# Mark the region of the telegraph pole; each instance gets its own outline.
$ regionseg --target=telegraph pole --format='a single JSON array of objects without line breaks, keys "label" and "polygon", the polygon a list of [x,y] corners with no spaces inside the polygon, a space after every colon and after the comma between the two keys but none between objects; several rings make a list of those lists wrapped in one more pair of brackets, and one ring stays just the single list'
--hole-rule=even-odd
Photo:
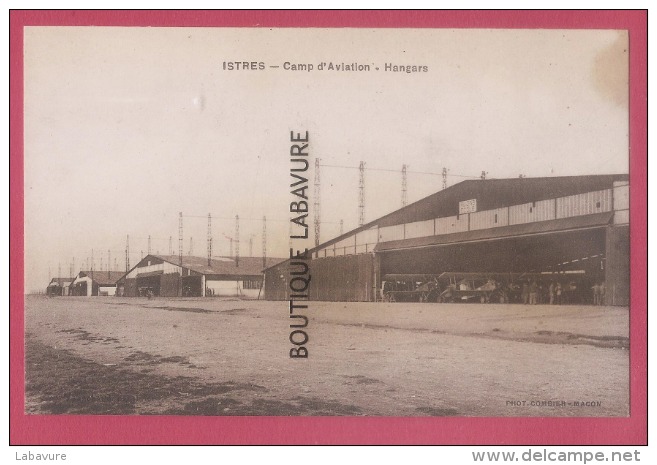
[{"label": "telegraph pole", "polygon": [[318,246],[320,242],[320,225],[321,227],[320,218],[320,159],[316,157],[315,162],[315,168],[314,191],[314,224],[315,242],[315,246]]},{"label": "telegraph pole", "polygon": [[267,235],[266,220],[266,216],[263,216],[263,220],[262,241],[262,248],[263,264],[263,268],[266,267],[267,245]]},{"label": "telegraph pole", "polygon": [[407,204],[407,165],[403,163],[402,168],[402,190],[401,199],[402,207],[406,206]]},{"label": "telegraph pole", "polygon": [[182,212],[179,212],[179,265],[181,268],[180,272],[182,278],[183,250],[183,216]]},{"label": "telegraph pole", "polygon": [[211,219],[211,215],[212,214],[208,213],[208,221],[207,242],[207,254],[208,264],[209,268],[211,266],[212,250],[212,238]]},{"label": "telegraph pole", "polygon": [[359,226],[363,226],[365,221],[365,197],[364,193],[365,185],[365,179],[364,175],[365,171],[365,162],[361,161],[359,167]]},{"label": "telegraph pole", "polygon": [[442,188],[443,190],[447,188],[447,171],[448,171],[446,167],[443,167],[442,170]]},{"label": "telegraph pole", "polygon": [[239,267],[240,250],[239,221],[239,215],[236,215],[235,218],[236,223],[235,226],[235,259],[236,267]]},{"label": "telegraph pole", "polygon": [[126,273],[128,272],[130,268],[129,251],[129,235],[127,235],[126,240],[125,259],[125,263]]}]

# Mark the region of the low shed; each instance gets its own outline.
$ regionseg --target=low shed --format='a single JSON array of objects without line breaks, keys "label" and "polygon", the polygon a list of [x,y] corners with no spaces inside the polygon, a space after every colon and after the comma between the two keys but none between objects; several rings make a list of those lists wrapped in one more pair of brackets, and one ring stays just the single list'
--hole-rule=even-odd
[{"label": "low shed", "polygon": [[263,269],[283,260],[279,258],[268,258],[264,260],[260,257],[243,257],[239,258],[217,257],[208,261],[207,257],[185,256],[181,257],[176,255],[155,255],[149,254],[118,280],[118,296],[136,297],[149,295],[171,297],[229,296],[255,298],[264,296],[262,287],[263,279]]}]

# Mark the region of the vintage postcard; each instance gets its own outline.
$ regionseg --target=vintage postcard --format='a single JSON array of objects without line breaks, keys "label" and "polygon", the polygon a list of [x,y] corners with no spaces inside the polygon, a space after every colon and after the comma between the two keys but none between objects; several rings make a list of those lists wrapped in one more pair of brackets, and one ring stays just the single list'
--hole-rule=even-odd
[{"label": "vintage postcard", "polygon": [[631,195],[634,179],[630,169],[630,32],[625,28],[563,28],[197,27],[27,24],[23,29],[24,201],[24,419],[47,415],[67,421],[83,416],[139,416],[166,423],[182,416],[222,417],[223,426],[237,417],[361,417],[469,421],[476,417],[515,419],[583,417],[632,421],[631,350],[644,333],[630,330],[630,319],[646,310],[633,307],[630,263]]}]

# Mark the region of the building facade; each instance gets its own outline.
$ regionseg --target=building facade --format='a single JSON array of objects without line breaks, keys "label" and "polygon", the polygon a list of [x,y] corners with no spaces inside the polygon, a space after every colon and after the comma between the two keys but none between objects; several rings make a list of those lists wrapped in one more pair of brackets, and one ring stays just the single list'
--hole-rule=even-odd
[{"label": "building facade", "polygon": [[89,271],[80,271],[73,280],[70,286],[69,295],[78,296],[111,296],[115,295],[117,286],[115,282],[122,276],[122,272],[112,271],[98,271],[93,270]]},{"label": "building facade", "polygon": [[[550,279],[563,281],[564,286],[577,286],[581,289],[602,282],[606,291],[605,303],[612,305],[629,305],[629,179],[627,175],[588,176],[486,180],[470,180],[459,183],[322,244],[312,249],[310,299],[315,300],[346,301],[376,301],[381,297],[381,285],[388,275],[440,275],[444,273],[527,273],[553,275]],[[266,298],[273,300],[288,299],[287,283],[288,265],[284,262],[265,270]]]},{"label": "building facade", "polygon": [[262,286],[263,282],[263,269],[283,260],[269,257],[263,262],[262,257],[242,257],[238,260],[233,258],[217,257],[209,261],[203,257],[170,255],[148,255],[118,280],[118,295],[127,297],[152,296],[175,297],[194,297],[225,296],[253,298],[264,297]]},{"label": "building facade", "polygon": [[52,278],[49,284],[46,289],[46,294],[49,296],[69,296],[69,291],[70,285],[74,278]]}]

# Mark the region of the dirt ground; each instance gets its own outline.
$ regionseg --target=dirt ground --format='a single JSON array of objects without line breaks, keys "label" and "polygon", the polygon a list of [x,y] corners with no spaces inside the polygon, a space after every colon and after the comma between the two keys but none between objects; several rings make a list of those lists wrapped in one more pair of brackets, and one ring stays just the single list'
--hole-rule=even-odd
[{"label": "dirt ground", "polygon": [[309,302],[308,360],[290,359],[290,321],[286,302],[203,299],[151,299],[103,297],[92,298],[27,296],[25,305],[26,363],[26,412],[36,414],[258,415],[513,416],[627,416],[629,412],[629,332],[628,309],[616,307],[478,304],[361,303]]}]

